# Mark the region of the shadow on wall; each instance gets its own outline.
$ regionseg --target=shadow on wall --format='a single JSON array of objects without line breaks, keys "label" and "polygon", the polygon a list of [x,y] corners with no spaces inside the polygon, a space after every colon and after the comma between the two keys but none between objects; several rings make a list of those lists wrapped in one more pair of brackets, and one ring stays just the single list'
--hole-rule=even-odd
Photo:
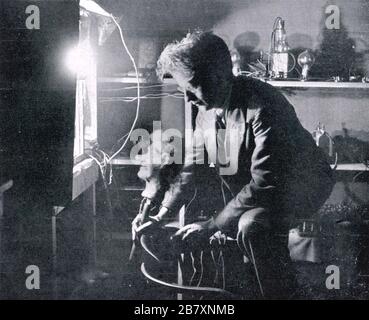
[{"label": "shadow on wall", "polygon": [[259,48],[258,47],[260,42],[260,37],[258,33],[254,32],[245,32],[238,35],[235,39],[232,46],[236,49],[240,56],[241,60],[241,70],[247,70],[249,64],[259,59],[260,55],[260,51],[255,49]]},{"label": "shadow on wall", "polygon": [[350,130],[345,127],[345,123],[342,123],[342,130],[332,132],[335,152],[338,154],[338,163],[369,163],[369,132],[364,130]]},{"label": "shadow on wall", "polygon": [[154,0],[138,0],[134,1],[130,0],[100,0],[99,3],[110,12],[113,12],[115,16],[122,16],[121,25],[129,36],[143,36],[154,35],[160,37],[172,36],[178,33],[185,33],[196,28],[200,28],[206,30],[210,30],[215,24],[223,19],[231,13],[232,1],[216,0]]},{"label": "shadow on wall", "polygon": [[[138,0],[134,1],[130,0],[102,0],[98,2],[109,12],[113,12],[115,16],[121,17],[120,24],[124,32],[128,46],[133,56],[137,62],[139,68],[150,69],[154,68],[159,55],[166,45],[174,40],[179,40],[185,36],[188,32],[196,29],[200,29],[205,31],[210,30],[217,22],[222,20],[231,13],[232,3],[218,0],[183,0],[179,1],[175,0]],[[132,70],[132,65],[128,56],[122,48],[118,31],[115,29],[103,45],[99,49],[99,71],[100,75],[108,76],[114,74],[123,74]]]},{"label": "shadow on wall", "polygon": [[325,25],[326,16],[323,15],[321,23],[322,29],[320,37],[321,37],[321,42],[319,47],[315,52],[316,62],[312,67],[310,72],[312,77],[323,78],[329,78],[334,76],[338,76],[344,80],[349,80],[350,76],[362,75],[364,74],[363,65],[363,53],[356,52],[356,44],[354,39],[350,38],[346,27],[343,23],[343,13],[341,13],[341,21],[338,29],[328,29]]},{"label": "shadow on wall", "polygon": [[[323,78],[327,79],[337,75],[344,80],[349,80],[350,76],[364,75],[364,70],[363,66],[364,54],[355,51],[356,45],[355,40],[349,37],[346,27],[341,22],[340,29],[327,29],[325,26],[325,15],[322,22],[323,27],[321,32],[322,38],[319,48],[313,53],[316,58],[316,61],[311,70],[311,76],[317,78]],[[260,37],[258,33],[254,32],[245,32],[236,36],[232,46],[238,51],[241,58],[241,70],[249,70],[248,65],[254,63],[263,57],[262,52],[258,47],[260,43]],[[290,53],[297,59],[300,53],[307,49],[313,48],[313,39],[310,35],[301,33],[295,33],[288,36],[288,42],[291,48]],[[296,61],[293,69],[292,59],[290,69],[292,69],[289,77],[299,77],[301,70]],[[269,51],[269,48],[264,49]]]},{"label": "shadow on wall", "polygon": [[[234,4],[231,14],[213,26],[213,30],[226,41],[231,50],[237,49],[241,57],[243,70],[248,71],[245,67],[250,62],[255,62],[260,56],[260,51],[268,52],[270,48],[270,42],[274,19],[279,16],[285,20],[286,24],[287,40],[296,59],[299,53],[306,49],[314,50],[315,57],[319,57],[316,62],[314,75],[311,69],[311,76],[326,78],[333,76],[339,76],[348,78],[348,74],[353,75],[363,75],[363,53],[369,54],[368,46],[369,40],[369,34],[365,29],[368,19],[366,0],[355,0],[348,2],[341,0],[335,0],[334,4],[339,8],[341,29],[335,30],[327,29],[325,24],[330,16],[326,11],[330,3],[325,0],[316,0],[311,2],[290,0],[276,0],[270,1],[264,0],[259,2],[251,1]],[[297,66],[295,74],[291,73],[291,77],[297,76],[301,67]],[[368,61],[364,69],[369,70]],[[264,53],[264,60],[268,57]]]}]

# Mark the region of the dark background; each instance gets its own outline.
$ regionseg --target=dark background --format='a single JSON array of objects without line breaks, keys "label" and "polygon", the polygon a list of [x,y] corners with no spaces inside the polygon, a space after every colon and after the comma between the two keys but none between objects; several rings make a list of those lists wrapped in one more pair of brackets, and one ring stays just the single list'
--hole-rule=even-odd
[{"label": "dark background", "polygon": [[75,77],[64,67],[64,52],[67,47],[78,41],[79,7],[76,1],[56,1],[51,5],[47,2],[37,2],[40,12],[41,25],[39,30],[28,30],[25,25],[26,17],[25,8],[34,1],[1,1],[0,6],[1,17],[0,22],[0,168],[1,179],[12,178],[15,186],[12,192],[27,200],[35,198],[53,205],[62,205],[71,200],[72,184],[75,99]]}]

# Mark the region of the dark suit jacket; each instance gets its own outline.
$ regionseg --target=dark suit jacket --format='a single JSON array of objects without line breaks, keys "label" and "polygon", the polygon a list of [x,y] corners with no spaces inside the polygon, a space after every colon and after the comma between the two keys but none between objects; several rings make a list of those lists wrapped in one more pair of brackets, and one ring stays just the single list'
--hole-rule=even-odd
[{"label": "dark suit jacket", "polygon": [[215,111],[211,110],[198,114],[194,134],[194,147],[187,152],[183,169],[164,196],[162,205],[170,209],[176,208],[187,201],[196,176],[196,165],[202,162],[208,157],[210,163],[214,163],[221,177],[230,188],[234,196],[215,218],[216,225],[223,231],[234,230],[241,215],[251,209],[258,207],[262,207],[268,210],[274,222],[288,216],[304,216],[314,214],[328,197],[334,184],[333,173],[324,153],[315,143],[310,133],[303,128],[297,117],[293,107],[279,91],[270,85],[252,78],[239,77],[234,79],[229,103],[225,113],[227,149],[229,153],[230,164],[223,166],[217,162],[217,156],[215,122]]}]

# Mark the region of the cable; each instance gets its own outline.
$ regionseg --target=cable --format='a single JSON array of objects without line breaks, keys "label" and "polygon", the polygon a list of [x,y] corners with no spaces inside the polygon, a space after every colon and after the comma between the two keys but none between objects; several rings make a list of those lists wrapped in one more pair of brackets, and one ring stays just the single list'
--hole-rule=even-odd
[{"label": "cable", "polygon": [[195,264],[195,259],[193,255],[193,254],[192,250],[190,253],[191,261],[193,272],[193,273],[190,279],[189,284],[191,287],[195,276],[197,272],[197,270]]},{"label": "cable", "polygon": [[127,137],[121,147],[110,157],[109,162],[113,159],[123,150],[127,143],[136,125],[138,119],[140,108],[140,86],[138,70],[136,64],[136,63],[125,42],[122,30],[119,24],[116,20],[113,15],[110,15],[110,16],[116,25],[119,31],[120,37],[123,45],[129,57],[132,62],[135,72],[137,85],[137,101],[136,114],[130,130]]},{"label": "cable", "polygon": [[223,200],[224,205],[225,207],[227,203],[224,190],[224,182],[222,179],[221,184],[221,189]]},{"label": "cable", "polygon": [[235,197],[235,196],[231,189],[229,185],[224,179],[222,176],[222,175],[219,174],[218,176],[219,176],[222,182],[226,186],[230,193],[233,198]]},{"label": "cable", "polygon": [[[256,263],[256,261],[254,255],[252,246],[250,240],[248,240],[249,248],[250,248],[251,256],[253,263],[256,276],[259,286],[261,293],[262,296],[265,297],[263,287],[261,283],[261,282],[258,270]],[[243,240],[243,243],[245,246],[244,239],[241,239]]]},{"label": "cable", "polygon": [[202,250],[201,249],[200,256],[200,271],[201,269],[199,280],[197,284],[197,287],[200,287],[201,282],[202,282],[204,271],[203,259],[203,255],[204,251]]},{"label": "cable", "polygon": [[225,264],[224,259],[223,252],[221,249],[220,253],[220,257],[222,269],[222,289],[225,289],[226,285],[225,276]]},{"label": "cable", "polygon": [[187,206],[186,204],[186,210],[187,212],[192,203],[195,199],[197,195],[197,188],[195,188],[194,196],[192,198],[189,202]]},{"label": "cable", "polygon": [[108,206],[109,212],[111,216],[110,218],[114,217],[113,216],[113,208],[109,190],[107,181],[105,175],[105,170],[106,164],[103,165],[101,162],[91,155],[88,156],[97,163],[100,169],[101,175],[102,175],[102,179],[105,191],[106,191],[106,195]]},{"label": "cable", "polygon": [[114,153],[114,150],[117,144],[119,144],[124,138],[128,136],[128,133],[127,133],[120,138],[118,140],[112,147],[111,149],[111,153]]},{"label": "cable", "polygon": [[[160,93],[149,93],[140,97],[140,99],[147,98],[165,97],[167,96],[184,97],[184,95],[183,94],[174,92],[175,93],[168,93],[162,92]],[[135,99],[138,97],[134,97],[126,96],[127,95],[123,96],[105,97],[101,97],[101,99]]]},{"label": "cable", "polygon": [[101,162],[91,155],[89,155],[90,158],[96,162],[99,167],[100,170],[103,176],[105,175],[104,166]]},{"label": "cable", "polygon": [[[101,89],[101,91],[118,91],[122,90],[137,89],[137,86],[129,86],[131,87],[115,88],[105,89]],[[158,85],[141,86],[140,89],[145,89],[161,87],[165,87],[167,85],[163,84],[156,84]]]},{"label": "cable", "polygon": [[106,166],[107,168],[109,166],[109,180],[110,181],[106,184],[110,185],[112,183],[113,175],[112,168],[111,164],[110,167],[109,165],[109,157],[104,151],[98,149],[94,150],[92,151],[94,151],[101,154],[103,159],[104,160],[100,161],[91,155],[89,155],[98,165],[100,169],[102,176],[103,180],[104,178],[104,183],[106,183]]},{"label": "cable", "polygon": [[[148,94],[144,96],[140,96],[140,100],[143,99],[158,99],[170,97],[174,98],[183,99],[183,94],[179,94],[173,93],[175,94],[167,93],[156,93],[158,94],[151,93],[153,94]],[[116,101],[133,102],[137,100],[139,98],[135,97],[123,96],[119,96],[117,97],[104,97],[100,98],[99,102],[112,102]]]},{"label": "cable", "polygon": [[158,262],[160,263],[160,259],[150,250],[148,245],[147,242],[147,237],[144,233],[140,238],[140,243],[143,249],[153,258]]},{"label": "cable", "polygon": [[214,251],[213,248],[210,252],[211,256],[215,269],[215,274],[213,282],[214,285],[217,285],[218,281],[218,277],[219,273],[218,266],[216,259],[215,258]]}]

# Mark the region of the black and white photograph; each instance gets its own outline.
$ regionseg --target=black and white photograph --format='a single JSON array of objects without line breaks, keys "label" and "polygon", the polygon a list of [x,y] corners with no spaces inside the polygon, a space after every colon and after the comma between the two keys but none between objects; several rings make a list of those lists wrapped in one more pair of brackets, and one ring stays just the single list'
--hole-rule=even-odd
[{"label": "black and white photograph", "polygon": [[[232,318],[241,314],[236,305],[237,300],[315,300],[369,300],[369,0],[0,0],[0,300],[107,300],[132,301],[126,315],[143,319],[181,315],[221,315]],[[178,303],[174,309],[166,306],[165,301]]]}]

